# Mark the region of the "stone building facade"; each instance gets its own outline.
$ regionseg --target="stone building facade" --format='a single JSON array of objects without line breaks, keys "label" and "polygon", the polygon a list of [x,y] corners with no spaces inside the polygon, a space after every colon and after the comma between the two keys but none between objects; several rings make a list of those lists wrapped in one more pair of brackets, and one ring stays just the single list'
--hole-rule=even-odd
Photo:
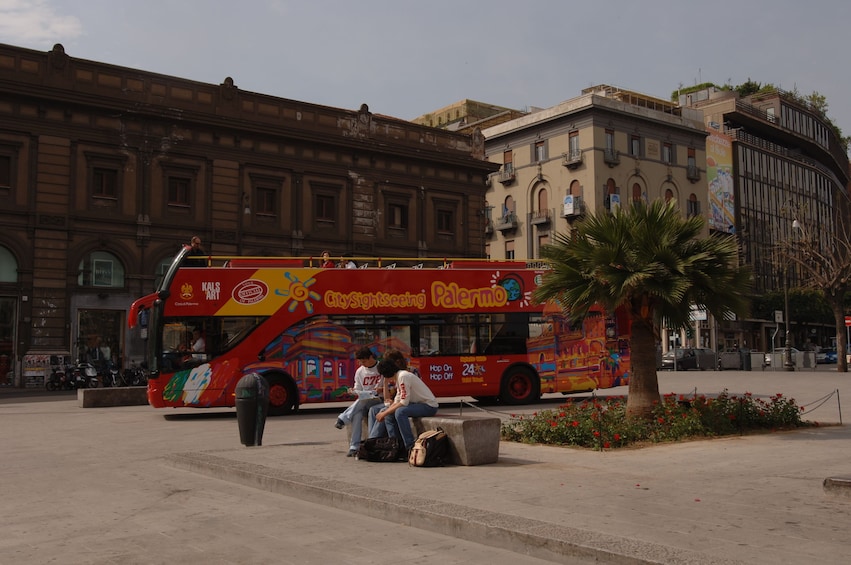
[{"label": "stone building facade", "polygon": [[326,248],[334,255],[398,257],[483,256],[485,178],[499,166],[486,162],[481,134],[466,135],[427,127],[370,112],[365,104],[357,111],[328,107],[240,90],[229,77],[218,86],[70,57],[59,44],[46,53],[0,44],[0,272],[0,385],[28,384],[27,358],[44,365],[46,356],[57,353],[73,359],[95,350],[125,366],[142,355],[142,345],[125,328],[125,314],[132,300],[151,291],[164,265],[192,235],[199,235],[208,254],[314,256]]}]

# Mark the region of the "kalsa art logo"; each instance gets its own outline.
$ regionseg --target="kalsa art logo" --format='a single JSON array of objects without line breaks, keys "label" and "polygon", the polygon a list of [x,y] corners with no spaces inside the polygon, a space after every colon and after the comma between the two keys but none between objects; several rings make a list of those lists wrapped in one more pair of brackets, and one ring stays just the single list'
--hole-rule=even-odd
[{"label": "kalsa art logo", "polygon": [[240,282],[234,289],[232,293],[232,298],[237,302],[244,305],[248,305],[257,303],[264,299],[268,293],[268,286],[262,281],[254,279],[250,279]]}]

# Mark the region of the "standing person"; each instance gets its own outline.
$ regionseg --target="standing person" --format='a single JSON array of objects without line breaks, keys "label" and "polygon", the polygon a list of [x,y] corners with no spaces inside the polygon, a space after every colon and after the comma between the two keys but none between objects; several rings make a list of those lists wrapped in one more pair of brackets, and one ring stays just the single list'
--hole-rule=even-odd
[{"label": "standing person", "polygon": [[320,264],[320,268],[334,268],[335,266],[334,262],[330,258],[330,254],[327,250],[322,252]]},{"label": "standing person", "polygon": [[190,249],[186,257],[185,264],[186,266],[201,267],[205,267],[205,261],[201,259],[196,258],[201,257],[206,255],[206,253],[202,247],[202,243],[200,237],[196,236],[192,236],[190,243]]},{"label": "standing person", "polygon": [[375,417],[377,422],[385,424],[388,436],[401,438],[405,448],[408,452],[413,448],[415,441],[409,418],[414,417],[427,417],[436,414],[439,406],[436,398],[424,382],[417,376],[409,371],[400,368],[392,361],[384,358],[378,365],[378,372],[386,379],[395,379],[397,392],[393,402],[377,413]]},{"label": "standing person", "polygon": [[353,390],[357,393],[358,399],[349,406],[336,420],[335,427],[340,430],[347,424],[352,425],[350,445],[347,457],[353,457],[357,452],[362,436],[362,425],[364,414],[369,408],[376,404],[381,404],[379,385],[383,382],[377,370],[377,361],[371,350],[367,347],[362,347],[356,352],[355,357],[360,364],[355,374]]}]

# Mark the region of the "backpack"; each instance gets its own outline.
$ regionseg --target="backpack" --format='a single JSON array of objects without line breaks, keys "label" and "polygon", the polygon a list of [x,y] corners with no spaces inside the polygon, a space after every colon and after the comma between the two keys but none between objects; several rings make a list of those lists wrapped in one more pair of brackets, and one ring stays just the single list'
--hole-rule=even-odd
[{"label": "backpack", "polygon": [[377,438],[371,438],[361,441],[355,456],[356,459],[377,462],[391,462],[405,460],[405,454],[404,449],[398,437],[379,437]]},{"label": "backpack", "polygon": [[449,459],[449,443],[448,438],[444,430],[438,427],[436,430],[425,431],[419,435],[408,457],[409,465],[416,467],[428,467],[443,466],[445,462]]}]

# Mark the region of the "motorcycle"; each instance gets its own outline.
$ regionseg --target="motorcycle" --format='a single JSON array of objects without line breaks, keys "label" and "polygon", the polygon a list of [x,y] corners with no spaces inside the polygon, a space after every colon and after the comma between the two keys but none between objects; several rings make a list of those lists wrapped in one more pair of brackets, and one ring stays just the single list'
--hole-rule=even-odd
[{"label": "motorcycle", "polygon": [[124,370],[123,379],[127,386],[147,386],[147,379],[146,374],[143,368],[138,366],[134,362],[130,368]]},{"label": "motorcycle", "polygon": [[65,366],[57,366],[52,369],[52,372],[45,384],[47,391],[68,390],[75,388],[75,384]]},{"label": "motorcycle", "polygon": [[101,373],[104,387],[113,387],[126,386],[124,379],[120,374],[118,368],[114,364],[110,363],[108,367],[104,368]]},{"label": "motorcycle", "polygon": [[97,388],[100,383],[98,377],[97,370],[91,363],[78,363],[73,370],[73,381],[76,388]]}]

